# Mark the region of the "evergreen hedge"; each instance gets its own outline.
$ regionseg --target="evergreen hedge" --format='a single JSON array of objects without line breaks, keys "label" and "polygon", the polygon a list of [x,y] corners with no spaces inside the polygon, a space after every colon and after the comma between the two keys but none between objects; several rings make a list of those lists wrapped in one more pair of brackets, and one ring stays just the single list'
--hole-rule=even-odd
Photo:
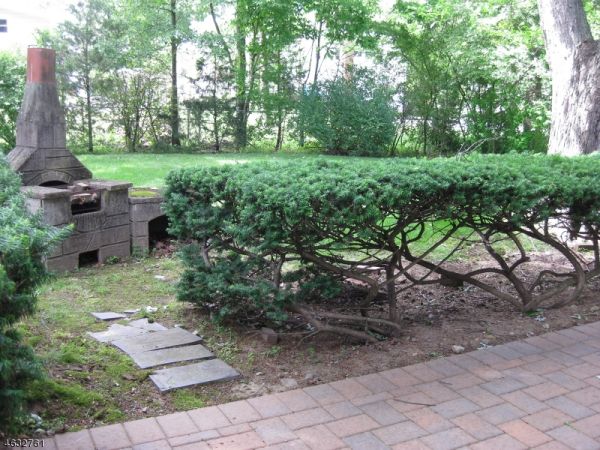
[{"label": "evergreen hedge", "polygon": [[[600,222],[600,157],[567,158],[540,156],[495,155],[445,159],[358,160],[335,162],[324,160],[298,161],[282,164],[254,164],[178,170],[167,176],[167,209],[173,234],[192,243],[183,251],[186,268],[179,286],[179,298],[211,307],[221,315],[264,314],[277,320],[290,311],[302,313],[316,326],[329,328],[344,324],[393,328],[397,318],[395,281],[402,277],[414,284],[438,283],[450,279],[470,283],[526,312],[541,306],[560,306],[576,300],[587,280],[598,274],[598,226]],[[335,296],[341,280],[352,280],[365,288],[363,317],[353,319],[333,313],[315,313],[307,306],[314,295]],[[516,270],[530,261],[523,237],[548,245],[560,252],[573,269],[567,272],[539,271],[533,279]],[[479,269],[460,272],[450,262],[458,250],[480,244],[488,256]],[[568,247],[567,240],[584,234],[595,243],[595,263],[586,264]],[[389,302],[389,321],[365,319],[368,304],[383,291]],[[377,267],[387,276],[382,280],[368,273]],[[503,278],[506,286],[488,280],[489,276]]]},{"label": "evergreen hedge", "polygon": [[46,226],[36,217],[27,214],[23,198],[20,193],[20,181],[17,175],[9,168],[4,159],[0,157],[0,430],[10,431],[23,410],[24,395],[23,388],[29,380],[40,376],[40,367],[36,361],[31,348],[21,343],[19,334],[14,326],[23,317],[34,312],[36,300],[36,289],[44,279],[46,273],[42,261],[43,257],[57,241],[63,237],[64,233]]}]

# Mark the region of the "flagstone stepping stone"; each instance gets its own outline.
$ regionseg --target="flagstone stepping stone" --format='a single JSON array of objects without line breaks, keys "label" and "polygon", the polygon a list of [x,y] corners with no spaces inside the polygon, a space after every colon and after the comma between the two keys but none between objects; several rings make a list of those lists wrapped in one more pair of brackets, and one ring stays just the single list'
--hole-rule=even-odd
[{"label": "flagstone stepping stone", "polygon": [[146,334],[112,341],[112,344],[119,348],[130,356],[134,354],[149,351],[191,344],[200,342],[202,339],[194,334],[180,328],[175,328],[162,331],[151,332]]},{"label": "flagstone stepping stone", "polygon": [[188,361],[214,358],[214,354],[205,347],[199,344],[193,345],[163,349],[131,354],[130,356],[137,365],[142,369],[169,364]]},{"label": "flagstone stepping stone", "polygon": [[100,320],[107,321],[125,318],[127,316],[125,315],[120,313],[110,312],[92,312],[91,314],[96,318]]},{"label": "flagstone stepping stone", "polygon": [[240,377],[239,373],[226,363],[218,359],[214,359],[192,364],[158,370],[153,374],[149,376],[161,392],[189,386],[206,384],[215,382],[231,380]]},{"label": "flagstone stepping stone", "polygon": [[148,333],[148,331],[144,329],[116,324],[112,324],[106,331],[100,332],[88,332],[87,334],[100,342],[109,343],[119,339],[130,337],[137,336]]},{"label": "flagstone stepping stone", "polygon": [[163,331],[168,329],[159,323],[155,322],[150,323],[147,318],[135,320],[128,323],[129,326],[138,328],[150,331]]}]

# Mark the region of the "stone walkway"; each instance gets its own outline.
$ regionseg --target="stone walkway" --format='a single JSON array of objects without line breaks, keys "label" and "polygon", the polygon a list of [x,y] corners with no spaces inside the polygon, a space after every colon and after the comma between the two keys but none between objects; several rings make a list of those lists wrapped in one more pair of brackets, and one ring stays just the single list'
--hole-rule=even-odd
[{"label": "stone walkway", "polygon": [[[153,368],[157,369],[149,377],[161,392],[179,388],[230,380],[238,378],[240,374],[233,368],[223,361],[216,358],[214,354],[201,344],[202,338],[181,328],[176,327],[169,329],[162,325],[145,318],[131,321],[125,325],[113,324],[105,331],[87,333],[92,337],[100,342],[112,344],[131,357],[136,365],[142,369]],[[119,319],[126,316],[113,312],[91,313],[100,320],[105,320]],[[185,365],[172,366],[181,363]]]},{"label": "stone walkway", "polygon": [[477,450],[546,449],[600,449],[600,321],[470,353],[330,383],[211,407],[58,435],[52,440],[46,440],[46,448],[71,449],[113,449],[130,448],[142,450],[183,449],[309,449],[322,450],[348,448],[361,450],[378,449],[453,449],[460,448]]}]

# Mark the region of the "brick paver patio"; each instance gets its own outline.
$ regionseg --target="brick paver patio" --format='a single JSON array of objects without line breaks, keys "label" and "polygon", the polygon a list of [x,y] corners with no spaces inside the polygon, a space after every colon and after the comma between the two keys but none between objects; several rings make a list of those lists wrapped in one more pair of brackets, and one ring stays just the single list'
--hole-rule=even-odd
[{"label": "brick paver patio", "polygon": [[308,449],[323,450],[348,448],[361,450],[380,449],[471,449],[476,450],[549,449],[600,449],[600,321],[482,350],[382,372],[226,404],[59,435],[46,442],[46,448],[63,450],[115,449],[130,448],[141,450],[183,449]]}]

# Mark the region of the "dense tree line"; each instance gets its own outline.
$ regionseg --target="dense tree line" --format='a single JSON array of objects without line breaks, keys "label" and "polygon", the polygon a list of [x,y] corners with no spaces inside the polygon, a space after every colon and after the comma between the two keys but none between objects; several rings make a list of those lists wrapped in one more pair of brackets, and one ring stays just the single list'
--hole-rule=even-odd
[{"label": "dense tree line", "polygon": [[[546,5],[573,3],[579,7],[580,40],[590,40],[600,23],[596,0],[565,0],[561,2],[490,0],[399,1],[388,11],[376,0],[83,0],[70,6],[70,16],[54,30],[39,32],[39,44],[56,48],[59,56],[61,98],[66,106],[71,148],[93,151],[95,147],[122,147],[129,151],[180,149],[222,150],[261,147],[277,151],[285,147],[309,147],[335,153],[392,154],[399,152],[427,155],[456,153],[476,149],[487,152],[528,151],[545,153],[548,143],[551,114],[551,79],[556,77],[546,62],[546,45],[553,45],[550,16],[558,13]],[[13,70],[3,70],[4,84],[20,89]],[[10,123],[0,136],[4,149],[11,147]],[[7,124],[14,115],[8,106],[3,106]],[[338,145],[335,134],[355,142]],[[540,24],[540,12],[546,26],[545,39]],[[183,76],[182,66],[196,68]],[[8,54],[0,62],[6,67]]]}]

